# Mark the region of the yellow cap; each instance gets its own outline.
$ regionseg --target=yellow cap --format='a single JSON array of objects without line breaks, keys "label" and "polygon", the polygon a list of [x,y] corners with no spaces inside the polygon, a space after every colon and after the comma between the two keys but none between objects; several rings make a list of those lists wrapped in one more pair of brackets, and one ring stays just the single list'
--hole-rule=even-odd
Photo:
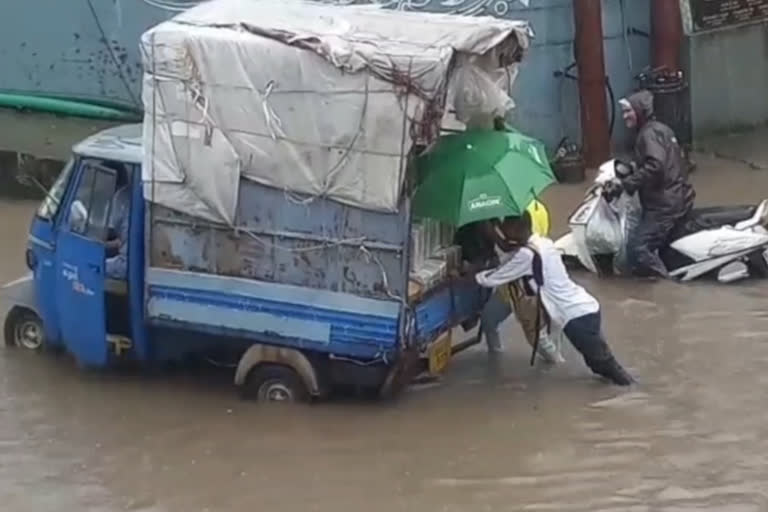
[{"label": "yellow cap", "polygon": [[537,200],[533,200],[527,209],[531,217],[532,225],[532,229],[534,233],[540,236],[548,236],[550,227],[550,222],[549,213],[545,205]]}]

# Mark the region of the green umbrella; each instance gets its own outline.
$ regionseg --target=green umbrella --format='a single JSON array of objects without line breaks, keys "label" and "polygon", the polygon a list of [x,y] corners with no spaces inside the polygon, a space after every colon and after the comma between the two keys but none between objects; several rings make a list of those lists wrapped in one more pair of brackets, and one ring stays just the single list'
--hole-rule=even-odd
[{"label": "green umbrella", "polygon": [[473,222],[509,216],[519,216],[544,188],[555,181],[543,144],[537,140],[514,131],[469,131],[441,137],[431,149],[416,160],[416,166],[419,182],[413,202],[413,210],[416,216],[431,218],[459,226]]}]

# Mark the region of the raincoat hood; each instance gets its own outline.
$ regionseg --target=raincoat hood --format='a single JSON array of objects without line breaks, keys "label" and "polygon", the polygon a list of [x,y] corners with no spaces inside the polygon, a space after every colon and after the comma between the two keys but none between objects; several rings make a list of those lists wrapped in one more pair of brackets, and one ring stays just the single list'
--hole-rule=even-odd
[{"label": "raincoat hood", "polygon": [[641,126],[654,117],[654,98],[652,93],[647,90],[642,90],[622,99],[619,103],[623,105],[629,105],[635,112],[638,118],[638,124]]}]

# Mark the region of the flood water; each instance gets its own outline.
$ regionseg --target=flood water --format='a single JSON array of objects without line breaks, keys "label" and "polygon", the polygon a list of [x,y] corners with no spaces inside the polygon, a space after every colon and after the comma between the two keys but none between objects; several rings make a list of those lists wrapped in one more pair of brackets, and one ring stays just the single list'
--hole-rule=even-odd
[{"label": "flood water", "polygon": [[[755,281],[740,285],[645,283],[594,279],[582,274],[576,276],[602,301],[606,333],[620,360],[638,377],[641,385],[627,392],[594,380],[569,346],[566,365],[552,369],[527,366],[528,348],[513,320],[506,329],[508,350],[500,364],[492,366],[481,348],[456,357],[446,377],[437,384],[412,388],[394,403],[340,402],[293,408],[261,407],[238,400],[227,382],[205,375],[144,376],[84,373],[65,358],[2,349],[0,360],[0,509],[11,512],[114,511],[170,512],[295,511],[400,511],[749,512],[768,511],[768,391],[768,313],[765,308],[768,283]],[[768,195],[768,175],[705,158],[695,180],[701,204],[748,203]],[[23,272],[23,247],[33,204],[4,202],[0,206],[0,279],[9,281]],[[546,195],[559,229],[581,195],[580,187],[559,187]]]}]

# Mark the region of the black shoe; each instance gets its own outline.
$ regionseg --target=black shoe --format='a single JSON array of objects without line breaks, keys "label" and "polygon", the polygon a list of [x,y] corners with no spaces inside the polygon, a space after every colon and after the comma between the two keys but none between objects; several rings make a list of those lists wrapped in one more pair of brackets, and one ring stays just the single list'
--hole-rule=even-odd
[{"label": "black shoe", "polygon": [[636,380],[620,365],[617,363],[606,371],[602,373],[602,376],[610,381],[614,384],[620,386],[628,386],[636,384]]}]

